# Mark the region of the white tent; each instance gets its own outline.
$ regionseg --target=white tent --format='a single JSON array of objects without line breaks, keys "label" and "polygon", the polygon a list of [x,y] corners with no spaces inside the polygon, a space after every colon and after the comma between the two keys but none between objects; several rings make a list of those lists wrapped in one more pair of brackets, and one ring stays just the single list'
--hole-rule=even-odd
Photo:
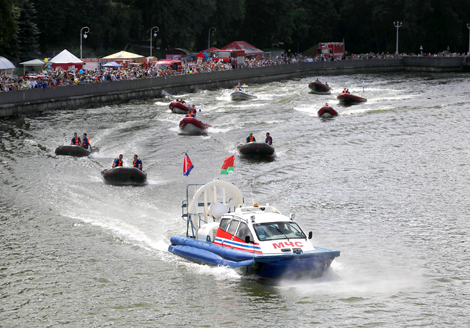
[{"label": "white tent", "polygon": [[19,63],[22,65],[23,65],[24,70],[24,74],[28,74],[27,73],[26,67],[31,67],[33,68],[29,70],[28,73],[32,73],[29,71],[36,72],[40,72],[42,69],[45,63],[41,60],[39,59],[35,59],[33,60],[28,61]]},{"label": "white tent", "polygon": [[106,59],[111,59],[124,60],[137,59],[144,58],[144,56],[128,52],[124,51],[120,51],[120,52],[109,55],[103,58]]},{"label": "white tent", "polygon": [[15,67],[9,60],[4,57],[1,57],[0,55],[0,75],[3,75],[12,76],[14,71]]},{"label": "white tent", "polygon": [[49,62],[53,68],[61,67],[66,70],[74,68],[77,69],[82,69],[84,62],[79,59],[68,51],[67,50],[63,50],[63,51],[50,60]]},{"label": "white tent", "polygon": [[119,64],[113,61],[114,62],[109,62],[103,65],[101,66],[103,67],[107,67],[120,68],[123,66]]},{"label": "white tent", "polygon": [[22,62],[19,64],[26,66],[42,66],[44,65],[44,61],[38,59],[33,59],[35,60],[25,61],[27,62]]},{"label": "white tent", "polygon": [[82,61],[68,51],[67,50],[63,50],[63,51],[50,60],[49,62],[52,63],[62,64],[67,63],[72,63],[83,64],[83,61]]}]

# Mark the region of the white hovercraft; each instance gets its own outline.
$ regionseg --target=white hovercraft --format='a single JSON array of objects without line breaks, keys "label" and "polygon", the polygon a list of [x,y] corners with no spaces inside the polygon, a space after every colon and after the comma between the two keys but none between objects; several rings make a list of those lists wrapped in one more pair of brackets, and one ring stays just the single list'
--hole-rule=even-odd
[{"label": "white hovercraft", "polygon": [[[287,216],[283,215],[275,208],[267,204],[263,206],[243,206],[244,201],[241,191],[234,185],[226,181],[216,180],[205,185],[187,185],[186,199],[182,204],[182,216],[187,224],[186,236],[172,236],[169,251],[182,257],[197,262],[217,266],[225,266],[233,268],[241,274],[255,274],[261,277],[272,278],[288,277],[289,278],[321,276],[330,266],[335,257],[339,256],[341,252],[315,247],[309,241],[312,237],[312,231],[307,236],[294,220],[294,215]],[[193,197],[189,198],[190,190],[195,190]]]}]

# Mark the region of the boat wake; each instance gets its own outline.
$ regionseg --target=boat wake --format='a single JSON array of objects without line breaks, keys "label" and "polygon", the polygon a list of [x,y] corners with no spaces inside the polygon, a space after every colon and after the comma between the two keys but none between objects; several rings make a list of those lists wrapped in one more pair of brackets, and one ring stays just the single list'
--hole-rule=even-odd
[{"label": "boat wake", "polygon": [[230,131],[234,129],[230,128],[217,128],[211,127],[207,130],[209,130],[209,132],[214,133],[225,133]]}]

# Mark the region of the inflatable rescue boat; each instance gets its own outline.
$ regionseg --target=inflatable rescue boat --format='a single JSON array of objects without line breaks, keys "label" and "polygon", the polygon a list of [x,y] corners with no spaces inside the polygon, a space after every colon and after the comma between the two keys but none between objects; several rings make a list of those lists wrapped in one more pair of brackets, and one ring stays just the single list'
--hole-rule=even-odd
[{"label": "inflatable rescue boat", "polygon": [[75,145],[62,145],[64,146],[60,146],[55,149],[55,154],[58,155],[65,155],[79,157],[84,157],[96,152],[100,152],[98,147],[93,147],[91,151],[82,147],[83,146]]},{"label": "inflatable rescue boat", "polygon": [[180,130],[186,133],[191,134],[202,134],[206,133],[206,131],[211,125],[200,120],[194,117],[186,117],[180,121],[179,126]]},{"label": "inflatable rescue boat", "polygon": [[106,169],[101,172],[103,178],[106,183],[113,185],[144,185],[147,181],[147,174],[139,169],[134,167],[124,167],[120,166],[109,169]]},{"label": "inflatable rescue boat", "polygon": [[274,154],[275,150],[273,146],[263,142],[247,142],[249,143],[241,144],[238,146],[238,150],[241,155],[255,157],[264,157],[271,156]]},{"label": "inflatable rescue boat", "polygon": [[328,95],[331,94],[331,88],[326,84],[321,83],[321,82],[317,80],[309,83],[309,88],[310,88],[312,93],[319,94],[324,94]]}]

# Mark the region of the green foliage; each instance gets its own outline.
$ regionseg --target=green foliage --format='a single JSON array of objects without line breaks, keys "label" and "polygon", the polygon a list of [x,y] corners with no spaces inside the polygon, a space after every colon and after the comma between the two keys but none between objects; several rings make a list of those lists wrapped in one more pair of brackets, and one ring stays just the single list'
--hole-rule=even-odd
[{"label": "green foliage", "polygon": [[10,0],[0,0],[0,56],[6,56],[11,58],[16,54],[17,50],[17,44],[15,40],[18,33],[18,29],[17,18],[19,17],[20,13],[19,7],[16,5],[16,1]]},{"label": "green foliage", "polygon": [[91,29],[88,38],[83,40],[84,53],[93,56],[103,56],[112,52],[125,49],[145,55],[149,54],[150,27],[159,26],[158,36],[152,40],[153,45],[162,49],[185,48],[195,52],[207,48],[210,27],[215,27],[216,31],[211,37],[211,46],[221,47],[233,41],[244,40],[260,48],[270,48],[273,43],[284,42],[286,49],[303,51],[320,42],[345,40],[348,52],[356,53],[375,52],[395,53],[396,31],[392,21],[403,21],[399,33],[399,52],[417,53],[421,44],[426,52],[439,52],[449,48],[451,52],[465,52],[468,48],[468,30],[465,25],[470,22],[470,12],[463,10],[468,7],[468,0],[398,0],[394,1],[382,0],[258,0],[254,1],[240,0],[79,0],[0,0],[0,54],[16,57],[34,56],[39,45],[42,53],[49,56],[66,48],[78,54],[80,42],[80,29],[86,25]]},{"label": "green foliage", "polygon": [[201,50],[207,48],[208,37],[210,28],[215,27],[216,31],[211,38],[211,47],[218,47],[220,48],[234,41],[241,40],[241,30],[245,16],[245,0],[216,0],[216,9],[209,19],[204,29],[207,33],[202,33],[198,40],[199,40],[197,49]]},{"label": "green foliage", "polygon": [[18,29],[17,41],[18,47],[18,55],[21,57],[29,59],[29,58],[34,57],[38,54],[38,37],[40,33],[36,23],[36,11],[33,3],[29,0],[23,0],[19,18],[17,19]]},{"label": "green foliage", "polygon": [[282,42],[287,43],[293,43],[292,36],[294,28],[294,2],[282,0],[260,0],[256,1],[249,1],[246,5],[246,15],[243,27],[243,32],[244,40],[260,47],[264,47],[271,46],[272,43]]}]

